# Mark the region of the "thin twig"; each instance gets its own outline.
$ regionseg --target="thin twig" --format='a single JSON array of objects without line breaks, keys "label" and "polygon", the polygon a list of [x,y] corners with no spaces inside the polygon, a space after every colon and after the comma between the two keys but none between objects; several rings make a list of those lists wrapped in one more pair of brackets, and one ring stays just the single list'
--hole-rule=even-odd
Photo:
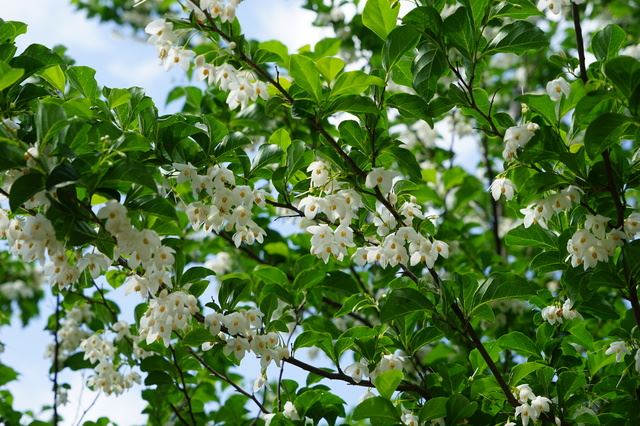
[{"label": "thin twig", "polygon": [[[190,395],[189,395],[183,371],[179,365],[173,346],[170,345],[169,348],[171,352],[174,365],[178,371],[180,379],[182,386],[181,390],[185,397],[190,417],[194,425],[198,424],[197,423],[193,411],[191,399]],[[180,386],[177,387],[180,389]]]},{"label": "thin twig", "polygon": [[57,426],[59,422],[58,403],[58,388],[59,356],[60,343],[58,334],[60,325],[60,295],[58,292],[56,295],[55,325],[54,336],[54,360],[53,391],[54,395],[53,410],[53,424]]},{"label": "thin twig", "polygon": [[102,392],[98,392],[93,400],[88,407],[84,410],[77,423],[76,422],[76,426],[80,426],[82,423],[83,418],[84,418],[97,402]]},{"label": "thin twig", "polygon": [[249,393],[223,373],[218,372],[212,367],[201,357],[194,351],[190,348],[188,348],[191,355],[206,369],[214,376],[232,386],[236,391],[250,399],[254,402],[263,413],[268,414],[271,412],[256,398],[254,394]]}]

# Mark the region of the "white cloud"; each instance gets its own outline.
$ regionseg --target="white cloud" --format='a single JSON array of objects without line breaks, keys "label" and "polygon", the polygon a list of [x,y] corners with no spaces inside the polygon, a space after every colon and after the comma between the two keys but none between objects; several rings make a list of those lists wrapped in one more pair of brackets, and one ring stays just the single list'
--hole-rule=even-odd
[{"label": "white cloud", "polygon": [[263,0],[244,0],[238,8],[238,15],[244,31],[248,37],[260,40],[269,40],[273,39],[281,41],[293,51],[307,44],[313,45],[323,37],[330,37],[334,33],[330,30],[316,27],[312,25],[316,13],[301,8],[302,0],[284,0],[267,2]]}]

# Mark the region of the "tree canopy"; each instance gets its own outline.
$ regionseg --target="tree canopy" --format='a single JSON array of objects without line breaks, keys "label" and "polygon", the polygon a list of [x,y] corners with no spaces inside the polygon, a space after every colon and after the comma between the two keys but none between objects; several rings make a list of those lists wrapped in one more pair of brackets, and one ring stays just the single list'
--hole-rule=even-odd
[{"label": "tree canopy", "polygon": [[[68,385],[58,378],[62,370],[85,371],[88,389],[124,397],[134,383],[142,383],[147,424],[243,424],[504,425],[635,425],[640,423],[640,211],[638,204],[640,173],[640,3],[626,0],[502,0],[306,0],[304,7],[316,13],[315,25],[332,28],[334,35],[293,52],[279,40],[247,40],[236,14],[242,0],[71,0],[90,17],[115,23],[148,40],[164,69],[182,68],[193,84],[171,88],[166,102],[179,103],[179,112],[161,115],[144,88],[109,88],[95,80],[95,71],[68,58],[63,48],[34,44],[19,52],[14,41],[28,30],[24,23],[0,20],[0,282],[0,326],[47,315],[52,400],[40,416],[15,409],[7,383],[20,379],[18,373],[0,361],[0,422],[7,424],[67,424],[57,409],[67,402]],[[135,303],[134,322],[110,294],[121,286]],[[55,298],[55,311],[40,309],[46,293]],[[353,403],[338,382],[363,398]],[[261,373],[248,378],[246,364]],[[84,424],[110,424],[108,417]]]}]

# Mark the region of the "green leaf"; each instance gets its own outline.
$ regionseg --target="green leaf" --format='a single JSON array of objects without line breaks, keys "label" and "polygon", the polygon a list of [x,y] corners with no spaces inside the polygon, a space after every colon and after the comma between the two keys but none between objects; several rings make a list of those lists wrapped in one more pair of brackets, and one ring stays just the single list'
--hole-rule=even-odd
[{"label": "green leaf", "polygon": [[473,297],[473,302],[474,310],[483,304],[495,301],[509,299],[524,299],[537,293],[538,286],[528,281],[519,275],[511,273],[494,273],[478,288]]},{"label": "green leaf", "polygon": [[259,265],[253,270],[253,275],[257,278],[263,280],[266,284],[273,283],[283,285],[287,284],[289,280],[285,273],[281,270],[277,268],[271,266],[263,265]]},{"label": "green leaf", "polygon": [[584,389],[586,384],[586,379],[584,374],[579,374],[574,371],[565,371],[560,373],[556,385],[557,392],[561,402],[567,400],[574,392],[579,391]]},{"label": "green leaf", "polygon": [[413,9],[403,17],[402,21],[404,25],[413,27],[420,33],[426,32],[438,38],[442,30],[443,22],[439,12],[434,7],[428,6],[421,6]]},{"label": "green leaf", "polygon": [[389,106],[397,108],[402,115],[408,118],[419,119],[423,119],[431,125],[433,124],[433,119],[431,115],[428,103],[420,96],[406,93],[394,93],[385,100],[386,104]]},{"label": "green leaf", "polygon": [[333,99],[347,95],[359,95],[368,88],[372,86],[384,86],[385,84],[381,78],[369,75],[361,71],[352,71],[348,72],[345,72],[339,75],[335,82],[331,92],[331,98]]},{"label": "green leaf", "polygon": [[597,118],[587,127],[584,138],[585,149],[588,156],[592,159],[599,157],[601,153],[618,143],[627,130],[631,121],[629,117],[616,113],[606,113],[601,115]]},{"label": "green leaf", "polygon": [[145,379],[143,383],[147,386],[156,385],[173,385],[173,379],[166,373],[162,371],[153,371],[149,373]]},{"label": "green leaf", "polygon": [[423,43],[419,49],[419,53],[414,62],[413,67],[413,86],[417,93],[426,101],[430,101],[436,91],[438,80],[448,70],[446,59],[443,52],[436,44],[430,43]]},{"label": "green leaf", "polygon": [[396,370],[390,370],[380,374],[375,378],[374,383],[375,387],[383,398],[390,399],[403,379],[404,377],[403,372]]},{"label": "green leaf", "polygon": [[10,209],[15,212],[21,207],[23,203],[30,199],[31,197],[45,188],[45,177],[38,172],[32,171],[32,172],[19,177],[11,186],[9,197]]},{"label": "green leaf", "polygon": [[504,239],[507,246],[515,246],[536,247],[548,250],[558,250],[557,237],[556,237],[548,231],[536,225],[525,228],[523,224],[508,232]]},{"label": "green leaf", "polygon": [[626,56],[618,56],[607,61],[604,68],[606,76],[618,87],[625,97],[629,98],[633,92],[640,84],[640,61],[634,58]]},{"label": "green leaf", "polygon": [[24,73],[24,69],[13,68],[6,64],[7,63],[0,62],[0,91],[1,91],[17,82],[21,78]]},{"label": "green leaf", "polygon": [[282,159],[283,153],[282,149],[278,146],[273,144],[264,144],[260,146],[260,147],[251,167],[251,173],[252,173],[270,164],[277,163]]},{"label": "green leaf", "polygon": [[362,21],[364,25],[378,35],[381,39],[385,40],[390,33],[396,26],[397,17],[400,9],[399,2],[390,0],[367,0],[367,1],[362,14]]},{"label": "green leaf", "polygon": [[209,269],[204,267],[196,266],[197,267],[192,267],[185,271],[181,278],[182,284],[190,283],[201,280],[210,276],[215,276],[215,272]]},{"label": "green leaf", "polygon": [[62,65],[63,63],[62,59],[48,48],[42,45],[36,44],[32,44],[26,48],[22,54],[14,58],[10,61],[10,65],[14,68],[20,68],[24,69],[23,79],[41,70],[53,65]]},{"label": "green leaf", "polygon": [[279,146],[282,150],[286,150],[291,143],[291,139],[289,133],[285,129],[281,128],[275,131],[270,137],[268,141],[269,144],[273,144]]},{"label": "green leaf", "polygon": [[536,5],[529,0],[509,0],[509,2],[503,2],[501,8],[494,14],[490,16],[493,18],[504,18],[525,19],[531,16],[544,16],[544,13],[538,9]]},{"label": "green leaf", "polygon": [[547,94],[533,95],[535,94],[528,94],[518,97],[517,99],[528,106],[531,110],[535,112],[545,119],[548,123],[554,125],[559,121],[556,113],[555,104]]},{"label": "green leaf", "polygon": [[39,74],[60,92],[64,92],[66,83],[66,78],[65,74],[60,65],[54,65],[47,68]]},{"label": "green leaf", "polygon": [[426,401],[426,402],[420,412],[419,419],[424,422],[445,417],[447,413],[447,405],[448,397],[435,397]]},{"label": "green leaf", "polygon": [[67,69],[67,73],[69,78],[70,84],[80,92],[85,97],[92,100],[95,100],[99,94],[99,90],[98,85],[95,79],[95,70],[89,67],[83,66],[74,66]]},{"label": "green leaf", "polygon": [[6,385],[5,384],[15,380],[18,378],[18,373],[14,370],[8,366],[0,363],[0,386]]},{"label": "green leaf", "polygon": [[625,43],[626,37],[625,31],[619,26],[614,24],[610,24],[603,29],[595,33],[592,38],[591,45],[592,50],[597,59],[601,61],[604,61],[616,56]]},{"label": "green leaf", "polygon": [[433,307],[432,303],[421,293],[419,291],[412,288],[399,288],[391,291],[381,308],[380,319],[383,323],[402,317],[411,313],[432,309]]},{"label": "green leaf", "polygon": [[507,53],[521,54],[528,51],[541,49],[550,45],[543,31],[539,29],[536,25],[526,21],[520,20],[504,26],[488,46],[484,54]]},{"label": "green leaf", "polygon": [[470,417],[474,414],[478,407],[478,403],[474,401],[470,402],[467,398],[460,394],[455,394],[448,398],[446,405],[446,424],[457,425],[460,421]]},{"label": "green leaf", "polygon": [[294,140],[287,150],[287,162],[286,166],[287,174],[287,179],[291,176],[298,170],[304,167],[310,163],[313,157],[312,153],[306,150],[306,145],[304,141],[298,140]]},{"label": "green leaf", "polygon": [[444,26],[447,38],[450,44],[455,47],[467,58],[471,58],[476,46],[476,34],[472,15],[469,13],[468,8],[463,6],[458,8],[454,13],[445,19]]},{"label": "green leaf", "polygon": [[504,349],[511,350],[527,356],[531,355],[536,356],[540,356],[540,350],[532,339],[527,336],[523,333],[518,331],[514,331],[500,337],[497,341],[500,346]]},{"label": "green leaf", "polygon": [[318,69],[327,81],[333,81],[338,74],[343,70],[345,66],[345,62],[341,59],[336,57],[324,57],[316,60],[316,65]]},{"label": "green leaf", "polygon": [[379,396],[375,396],[367,399],[360,403],[354,410],[352,416],[354,420],[373,419],[394,422],[398,422],[400,417],[395,407],[389,400]]},{"label": "green leaf", "polygon": [[8,44],[13,43],[16,38],[20,35],[26,33],[27,29],[27,25],[24,23],[16,21],[4,21],[0,19],[0,43],[6,43]]},{"label": "green leaf", "polygon": [[313,60],[305,56],[297,54],[290,57],[290,74],[294,79],[296,84],[313,96],[314,101],[319,101],[322,94],[322,84],[320,78],[320,74]]},{"label": "green leaf", "polygon": [[526,377],[530,374],[547,366],[544,364],[536,362],[528,362],[526,363],[518,364],[511,370],[511,374],[509,382],[510,386],[515,386],[519,384],[522,379]]},{"label": "green leaf", "polygon": [[398,26],[389,35],[385,42],[383,49],[382,63],[384,67],[388,72],[395,63],[408,51],[414,49],[420,39],[420,33],[411,26]]}]

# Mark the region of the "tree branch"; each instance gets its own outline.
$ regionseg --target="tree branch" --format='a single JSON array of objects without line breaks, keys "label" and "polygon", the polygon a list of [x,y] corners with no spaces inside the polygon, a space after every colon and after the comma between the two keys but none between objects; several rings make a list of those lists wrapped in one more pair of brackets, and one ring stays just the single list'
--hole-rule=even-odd
[{"label": "tree branch", "polygon": [[[293,357],[288,358],[284,358],[283,361],[296,366],[306,371],[328,379],[342,381],[355,386],[374,388],[375,386],[370,380],[364,380],[357,382],[350,376],[343,373],[330,372],[303,362]],[[427,389],[415,384],[403,382],[396,388],[400,391],[412,392],[417,394],[426,399],[430,399],[431,396]]]}]

